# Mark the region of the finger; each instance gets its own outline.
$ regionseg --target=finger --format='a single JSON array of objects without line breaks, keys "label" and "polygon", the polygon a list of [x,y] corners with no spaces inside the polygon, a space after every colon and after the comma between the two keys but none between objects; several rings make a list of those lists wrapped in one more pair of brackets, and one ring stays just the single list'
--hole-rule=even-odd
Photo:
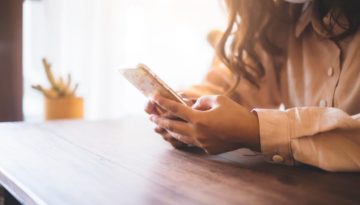
[{"label": "finger", "polygon": [[158,126],[155,129],[155,130],[158,134],[162,135],[165,140],[171,142],[171,143],[175,141],[179,141],[183,143],[191,145],[195,145],[196,143],[193,138],[187,136],[181,135],[177,133],[172,132]]},{"label": "finger", "polygon": [[173,114],[187,121],[190,121],[194,114],[192,109],[189,107],[180,103],[165,98],[160,96],[156,96],[155,95],[154,100],[158,105],[167,110]]},{"label": "finger", "polygon": [[191,99],[195,99],[199,97],[197,96],[199,96],[197,92],[193,92],[189,90],[185,91],[182,91],[178,92],[178,95],[182,97],[183,98]]},{"label": "finger", "polygon": [[188,106],[192,106],[196,101],[198,99],[194,98],[183,98],[183,99]]},{"label": "finger", "polygon": [[187,123],[182,121],[174,120],[162,117],[160,117],[155,115],[151,115],[150,120],[152,121],[160,127],[170,131],[173,132],[177,133],[181,135],[185,135],[190,136],[192,128],[190,124]]},{"label": "finger", "polygon": [[158,126],[157,125],[154,129],[156,133],[161,134],[168,132],[165,130],[165,129]]},{"label": "finger", "polygon": [[148,101],[144,109],[145,112],[149,114],[154,114],[156,112],[155,107],[156,109],[156,104],[154,102],[150,101]]},{"label": "finger", "polygon": [[188,98],[189,96],[187,93],[183,92],[178,92],[178,95],[182,97],[183,98]]},{"label": "finger", "polygon": [[167,130],[158,126],[154,129],[156,133],[160,134],[163,138],[165,140],[170,142],[172,138],[173,139],[177,140],[167,131]]},{"label": "finger", "polygon": [[153,114],[162,115],[167,113],[167,111],[158,106],[155,102],[151,101],[148,101],[144,109],[145,112],[149,114]]},{"label": "finger", "polygon": [[170,142],[170,138],[171,138],[170,134],[164,129],[159,127],[157,127],[153,130],[155,130],[155,132],[162,136],[164,140]]},{"label": "finger", "polygon": [[182,119],[177,116],[176,116],[169,112],[167,112],[163,114],[162,113],[161,117],[173,120],[176,120],[186,122],[186,121]]},{"label": "finger", "polygon": [[194,145],[196,144],[193,138],[186,135],[182,135],[174,132],[168,131],[168,132],[172,137],[172,138],[182,142],[188,145]]},{"label": "finger", "polygon": [[179,96],[181,96],[184,101],[188,106],[192,106],[196,101],[197,97],[192,96],[184,92],[179,92],[179,94],[178,92]]},{"label": "finger", "polygon": [[154,109],[156,113],[158,113],[160,116],[165,115],[168,113],[167,111],[159,106],[155,103],[155,109]]},{"label": "finger", "polygon": [[209,96],[203,96],[199,97],[195,103],[192,107],[194,109],[203,111],[213,109],[213,108],[218,106],[219,100],[220,97],[215,95],[211,95]]},{"label": "finger", "polygon": [[168,142],[174,147],[179,149],[181,148],[188,147],[186,146],[188,145],[183,142],[178,140],[172,136],[169,132],[162,128],[158,127],[155,128],[155,132],[156,132],[162,136],[164,140]]}]

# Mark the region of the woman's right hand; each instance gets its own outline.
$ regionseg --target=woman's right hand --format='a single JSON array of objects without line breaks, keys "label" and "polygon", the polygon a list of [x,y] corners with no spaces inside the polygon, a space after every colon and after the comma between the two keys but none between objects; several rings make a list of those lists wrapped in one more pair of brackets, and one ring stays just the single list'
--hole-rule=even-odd
[{"label": "woman's right hand", "polygon": [[[175,134],[167,130],[157,126],[158,127],[155,127],[154,131],[162,136],[164,140],[168,142],[174,147],[178,149],[184,148],[188,147],[188,145],[176,139]],[[172,119],[176,119],[177,118],[166,111],[162,109],[154,102],[150,100],[146,105],[144,111],[150,115],[156,115]],[[196,102],[196,98],[192,97],[193,96],[188,93],[187,95],[185,92],[178,93],[188,105],[191,106]]]},{"label": "woman's right hand", "polygon": [[[171,144],[174,147],[178,149],[180,149],[188,146],[184,143],[178,140],[168,131],[167,130],[160,127],[156,126],[154,130],[154,131],[162,136],[164,140],[165,140]],[[166,116],[170,118],[173,117],[159,108],[155,102],[151,101],[149,101],[145,107],[144,111],[150,115],[154,115],[153,114],[161,116]]]}]

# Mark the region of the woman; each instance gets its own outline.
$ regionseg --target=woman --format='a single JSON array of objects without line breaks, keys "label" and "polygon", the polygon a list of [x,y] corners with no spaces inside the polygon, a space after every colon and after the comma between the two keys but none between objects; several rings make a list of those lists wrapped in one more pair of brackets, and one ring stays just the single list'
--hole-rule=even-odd
[{"label": "woman", "polygon": [[[215,154],[246,147],[264,154],[268,160],[275,163],[291,165],[301,163],[312,165],[331,171],[360,171],[360,34],[359,30],[360,18],[360,2],[356,0],[273,0],[230,0],[226,2],[229,13],[229,22],[228,27],[218,45],[218,56],[222,63],[217,63],[208,73],[203,83],[185,90],[186,96],[198,98],[191,108],[158,96],[146,106],[146,111],[151,114],[150,118],[157,126],[155,130],[176,147],[180,142],[200,147],[210,154]],[[156,111],[157,105],[163,108],[171,114],[160,114]],[[285,110],[279,110],[280,103],[284,105]]]}]

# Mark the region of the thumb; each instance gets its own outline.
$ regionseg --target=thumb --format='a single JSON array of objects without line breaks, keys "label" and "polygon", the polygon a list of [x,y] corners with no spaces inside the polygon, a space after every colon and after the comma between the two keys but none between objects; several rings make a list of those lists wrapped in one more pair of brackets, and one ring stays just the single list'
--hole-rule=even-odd
[{"label": "thumb", "polygon": [[216,96],[200,96],[192,107],[194,109],[204,111],[212,109],[215,107],[217,107],[218,104],[216,100]]},{"label": "thumb", "polygon": [[180,95],[187,105],[191,107],[196,101],[196,98],[195,97],[190,95],[185,92],[179,92],[178,94]]},{"label": "thumb", "polygon": [[194,104],[196,101],[196,99],[194,98],[183,98],[183,99],[188,106],[190,106],[194,105]]}]

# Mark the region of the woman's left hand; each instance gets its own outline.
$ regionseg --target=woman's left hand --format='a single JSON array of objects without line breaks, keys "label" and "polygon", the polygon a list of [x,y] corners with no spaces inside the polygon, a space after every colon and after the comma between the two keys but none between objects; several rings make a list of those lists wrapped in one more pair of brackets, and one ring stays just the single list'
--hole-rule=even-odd
[{"label": "woman's left hand", "polygon": [[170,119],[156,115],[151,115],[150,119],[160,127],[170,131],[181,141],[187,144],[191,144],[200,147],[210,154],[216,154],[234,150],[239,148],[246,147],[256,151],[260,151],[259,134],[259,126],[256,114],[251,112],[226,96],[201,96],[192,107],[186,106],[180,103],[159,96],[155,96],[154,100],[157,104],[179,118],[183,119],[183,121],[174,119]]}]

